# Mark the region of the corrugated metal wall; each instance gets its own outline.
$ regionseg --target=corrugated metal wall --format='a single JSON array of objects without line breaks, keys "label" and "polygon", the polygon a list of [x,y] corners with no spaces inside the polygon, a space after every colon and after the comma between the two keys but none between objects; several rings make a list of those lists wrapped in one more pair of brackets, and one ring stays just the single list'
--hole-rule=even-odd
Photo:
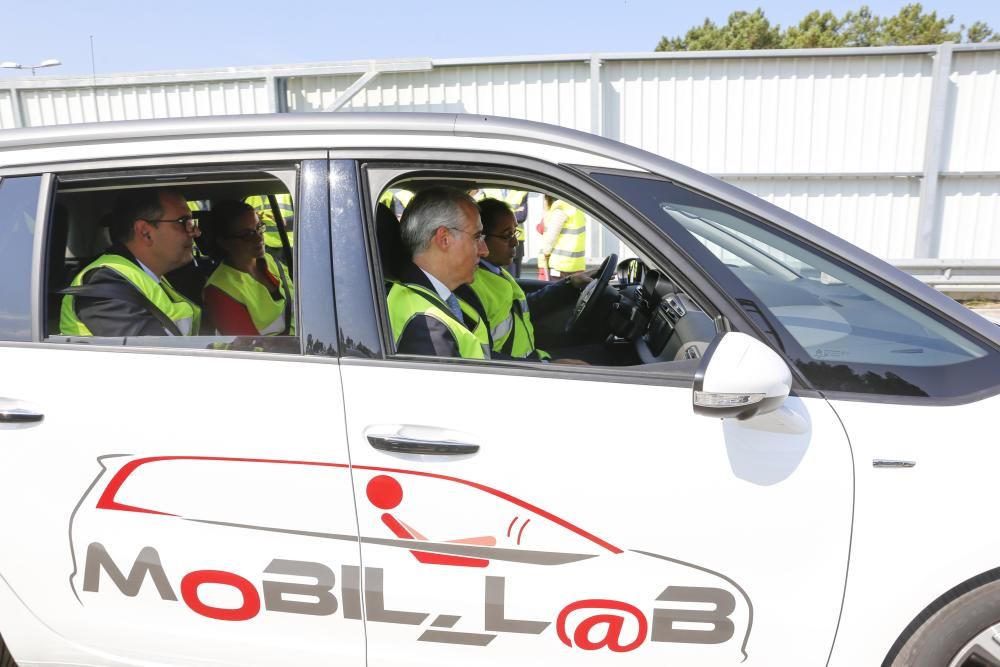
[{"label": "corrugated metal wall", "polygon": [[[558,57],[353,63],[152,74],[100,79],[20,79],[0,88],[0,128],[107,120],[286,111],[362,110],[483,113],[540,121],[603,134],[717,175],[806,218],[880,256],[900,260],[921,256],[969,259],[1000,258],[1000,175],[1000,44],[872,49],[710,53],[585,55]],[[608,250],[606,237],[593,233],[593,252]],[[359,77],[379,73],[359,87]]]}]

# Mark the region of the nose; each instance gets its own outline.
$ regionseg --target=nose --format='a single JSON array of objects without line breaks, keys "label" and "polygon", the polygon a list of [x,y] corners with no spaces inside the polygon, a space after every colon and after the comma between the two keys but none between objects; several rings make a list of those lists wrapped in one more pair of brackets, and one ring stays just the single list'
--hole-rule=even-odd
[{"label": "nose", "polygon": [[478,256],[482,257],[489,256],[489,251],[484,238],[480,238],[477,243],[477,252]]},{"label": "nose", "polygon": [[200,237],[201,233],[201,231],[200,227],[195,227],[191,230],[190,234],[192,238],[196,238]]}]

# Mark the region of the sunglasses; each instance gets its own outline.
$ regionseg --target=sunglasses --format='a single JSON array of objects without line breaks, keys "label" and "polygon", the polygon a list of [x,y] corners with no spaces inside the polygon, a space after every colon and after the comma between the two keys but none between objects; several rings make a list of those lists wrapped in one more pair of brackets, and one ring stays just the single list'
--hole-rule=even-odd
[{"label": "sunglasses", "polygon": [[258,221],[252,229],[245,229],[238,233],[228,235],[224,238],[235,240],[246,240],[244,241],[256,240],[263,237],[266,228],[266,224]]},{"label": "sunglasses", "polygon": [[148,220],[147,222],[154,223],[166,222],[179,224],[183,226],[184,230],[188,233],[191,233],[199,228],[199,221],[191,215],[185,215],[175,219]]}]

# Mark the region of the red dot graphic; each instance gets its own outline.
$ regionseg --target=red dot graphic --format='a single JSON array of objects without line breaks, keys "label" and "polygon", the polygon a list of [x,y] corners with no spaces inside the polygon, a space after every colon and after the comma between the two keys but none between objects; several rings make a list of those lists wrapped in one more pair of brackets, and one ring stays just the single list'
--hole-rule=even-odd
[{"label": "red dot graphic", "polygon": [[384,510],[389,510],[395,508],[401,502],[403,493],[400,485],[394,478],[384,475],[379,475],[370,480],[367,486],[366,491],[367,496],[371,503],[377,507]]}]

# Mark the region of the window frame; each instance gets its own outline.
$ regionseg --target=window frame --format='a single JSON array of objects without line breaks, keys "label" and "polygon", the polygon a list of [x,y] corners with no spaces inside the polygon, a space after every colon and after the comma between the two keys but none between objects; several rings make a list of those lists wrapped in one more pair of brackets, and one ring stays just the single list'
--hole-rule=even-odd
[{"label": "window frame", "polygon": [[[645,369],[641,365],[628,367],[590,367],[496,360],[482,361],[453,358],[429,358],[389,354],[392,347],[383,291],[378,283],[382,274],[375,237],[374,204],[379,194],[394,183],[422,174],[460,178],[471,173],[477,178],[488,175],[499,180],[507,179],[567,196],[595,216],[621,239],[641,251],[667,270],[694,300],[724,317],[729,327],[766,340],[753,322],[721,291],[712,276],[701,270],[685,249],[672,242],[657,226],[608,193],[588,177],[583,169],[517,155],[456,150],[424,151],[382,149],[368,151],[360,158],[355,150],[339,153],[357,160],[358,195],[361,210],[356,221],[333,220],[335,242],[352,243],[363,253],[369,276],[366,304],[373,326],[369,332],[381,353],[357,362],[421,368],[440,368],[476,372],[486,369],[493,373],[541,377],[559,377],[601,381],[691,387],[695,370]],[[819,396],[793,369],[793,392],[800,396]],[[343,285],[338,277],[338,301],[345,292],[353,300],[359,299],[358,285]]]},{"label": "window frame", "polygon": [[[69,163],[43,175],[48,188],[39,205],[42,234],[36,234],[32,281],[32,342],[41,345],[71,348],[137,352],[222,355],[254,358],[301,359],[305,357],[336,357],[339,352],[335,337],[328,332],[337,330],[332,300],[332,277],[328,253],[302,253],[298,244],[293,245],[296,319],[297,327],[295,336],[276,337],[273,349],[258,351],[247,349],[209,349],[208,344],[233,341],[233,336],[179,337],[204,342],[199,346],[184,345],[173,336],[158,336],[123,338],[49,336],[46,332],[46,312],[48,269],[47,260],[58,181],[63,176],[69,182],[96,180],[125,172],[147,178],[159,172],[165,174],[227,173],[256,170],[295,171],[296,230],[306,229],[319,248],[329,248],[329,210],[325,188],[328,171],[327,151],[303,150],[297,151],[180,155],[89,162]],[[294,352],[280,348],[296,338]]]}]

